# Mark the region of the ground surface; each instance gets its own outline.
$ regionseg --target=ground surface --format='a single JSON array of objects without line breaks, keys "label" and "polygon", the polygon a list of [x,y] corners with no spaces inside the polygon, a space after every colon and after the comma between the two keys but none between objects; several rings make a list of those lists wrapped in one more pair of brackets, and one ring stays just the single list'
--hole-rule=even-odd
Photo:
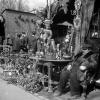
[{"label": "ground surface", "polygon": [[1,79],[0,80],[0,100],[48,100],[42,96],[38,96],[35,94],[33,95],[25,91],[21,88],[18,87],[11,84],[7,84],[7,82],[6,82]]},{"label": "ground surface", "polygon": [[[36,92],[36,94],[32,94],[25,91],[21,88],[17,86],[15,86],[11,84],[7,84],[7,82],[1,79],[0,80],[0,100],[71,100],[69,99],[68,99],[68,95],[67,94],[57,97],[53,97],[53,96],[52,92],[51,94],[46,92],[41,92],[37,94]],[[100,90],[95,90],[97,91],[94,91],[89,95],[87,100],[100,100]]]}]

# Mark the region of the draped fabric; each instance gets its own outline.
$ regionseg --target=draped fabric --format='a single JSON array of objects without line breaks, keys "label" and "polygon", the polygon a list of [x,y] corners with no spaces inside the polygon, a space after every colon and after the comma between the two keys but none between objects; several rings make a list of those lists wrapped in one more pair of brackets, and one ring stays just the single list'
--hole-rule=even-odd
[{"label": "draped fabric", "polygon": [[93,13],[94,8],[94,4],[96,0],[82,0],[82,20],[81,33],[81,43],[83,46],[85,36],[87,35],[85,34],[88,34],[89,27],[91,18]]}]

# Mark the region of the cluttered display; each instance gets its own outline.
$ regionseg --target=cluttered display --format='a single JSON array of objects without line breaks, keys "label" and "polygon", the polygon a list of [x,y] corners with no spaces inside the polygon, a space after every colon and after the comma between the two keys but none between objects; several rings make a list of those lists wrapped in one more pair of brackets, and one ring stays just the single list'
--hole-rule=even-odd
[{"label": "cluttered display", "polygon": [[[10,51],[9,47],[5,48],[1,54],[0,57],[0,68],[1,66],[3,70],[2,77],[4,80],[8,81],[9,84],[13,84],[16,85],[21,86],[27,91],[32,92],[30,93],[35,93],[42,90],[44,87],[44,81],[48,82],[50,75],[48,77],[48,74],[40,73],[38,69],[37,71],[37,62],[39,62],[39,58],[40,59],[51,62],[54,61],[62,61],[66,62],[66,59],[71,59],[71,56],[67,55],[66,54],[66,48],[60,49],[61,48],[60,46],[62,45],[58,44],[56,46],[53,38],[52,40],[50,34],[43,34],[48,36],[41,36],[37,41],[39,47],[38,48],[36,53],[34,55],[31,50],[26,54],[27,53],[22,53],[22,51],[16,54],[14,54],[10,53]],[[49,33],[50,33],[50,31],[46,31]],[[36,59],[31,59],[34,58]],[[44,38],[46,37],[46,39]]]}]

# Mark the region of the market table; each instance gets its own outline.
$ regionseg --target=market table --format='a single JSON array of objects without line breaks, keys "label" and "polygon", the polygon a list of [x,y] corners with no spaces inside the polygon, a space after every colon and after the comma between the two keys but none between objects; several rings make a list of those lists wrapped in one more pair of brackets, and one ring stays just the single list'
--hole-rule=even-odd
[{"label": "market table", "polygon": [[29,58],[37,61],[35,62],[39,62],[46,66],[47,66],[48,70],[48,92],[52,92],[52,86],[51,83],[52,85],[51,74],[52,65],[58,65],[56,66],[65,65],[66,66],[70,61],[71,63],[71,59],[49,59],[37,57],[31,57]]}]

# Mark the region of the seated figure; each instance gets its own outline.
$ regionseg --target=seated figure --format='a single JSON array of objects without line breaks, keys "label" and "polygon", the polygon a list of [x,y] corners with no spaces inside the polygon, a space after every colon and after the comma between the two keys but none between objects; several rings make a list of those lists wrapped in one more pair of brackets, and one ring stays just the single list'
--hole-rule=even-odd
[{"label": "seated figure", "polygon": [[66,83],[68,86],[68,82],[69,83],[71,98],[75,97],[74,98],[74,99],[78,97],[82,97],[81,96],[83,92],[82,86],[81,86],[80,82],[82,77],[81,72],[82,70],[91,69],[95,73],[97,66],[98,53],[93,52],[93,50],[92,46],[89,46],[85,45],[82,50],[82,51],[79,52],[74,58],[72,62],[65,67],[62,71],[60,75],[60,79],[58,87],[54,94],[54,96],[58,96],[62,94],[64,92],[65,92],[66,87]]}]

